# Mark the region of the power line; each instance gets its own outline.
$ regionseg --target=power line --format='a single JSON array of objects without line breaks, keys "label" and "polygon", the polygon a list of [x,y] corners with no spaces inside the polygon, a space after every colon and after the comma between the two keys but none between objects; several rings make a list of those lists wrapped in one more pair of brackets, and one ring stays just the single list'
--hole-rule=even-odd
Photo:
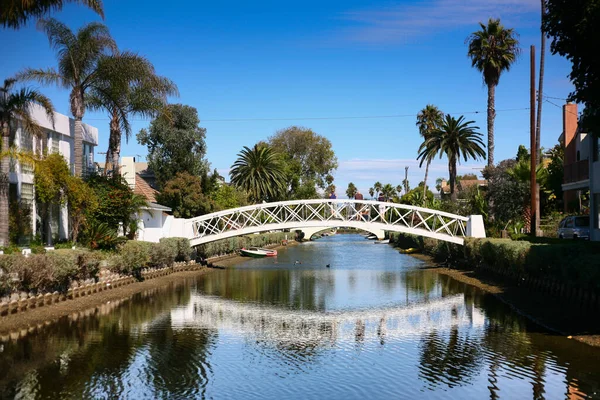
[{"label": "power line", "polygon": [[[235,118],[213,119],[201,119],[202,122],[249,122],[254,121],[258,122],[265,121],[283,121],[306,120],[341,120],[364,119],[388,119],[397,118],[416,117],[418,114],[393,114],[391,115],[381,115],[359,116],[341,116],[319,117],[293,117],[271,118]],[[448,114],[453,115],[478,114],[488,112],[486,111],[481,111],[477,110],[475,111],[453,112]],[[507,112],[529,110],[529,106],[522,108],[516,108],[495,110],[497,112]],[[106,121],[111,120],[108,118],[85,118],[89,121]],[[149,121],[149,119],[133,119],[129,121]]]}]

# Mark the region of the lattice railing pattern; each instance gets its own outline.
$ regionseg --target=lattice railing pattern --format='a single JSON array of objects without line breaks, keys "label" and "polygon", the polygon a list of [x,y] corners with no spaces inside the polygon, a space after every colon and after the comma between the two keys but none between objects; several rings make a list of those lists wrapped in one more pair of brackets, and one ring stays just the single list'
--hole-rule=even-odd
[{"label": "lattice railing pattern", "polygon": [[416,232],[428,232],[437,236],[444,235],[454,238],[462,238],[466,236],[466,229],[468,218],[440,211],[394,203],[359,200],[338,200],[320,199],[318,200],[303,200],[272,203],[266,203],[218,212],[191,219],[193,235],[193,240],[211,235],[219,235],[228,232],[250,228],[264,227],[265,230],[276,229],[281,226],[292,227],[315,226],[315,223],[320,223],[324,226],[352,226],[366,224],[377,225],[378,229],[395,231],[399,226]]}]

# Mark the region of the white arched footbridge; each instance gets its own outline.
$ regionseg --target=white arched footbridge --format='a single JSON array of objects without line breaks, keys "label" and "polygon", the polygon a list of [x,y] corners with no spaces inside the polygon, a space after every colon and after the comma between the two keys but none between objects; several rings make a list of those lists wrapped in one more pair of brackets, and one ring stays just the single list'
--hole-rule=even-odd
[{"label": "white arched footbridge", "polygon": [[482,217],[477,215],[467,217],[430,209],[395,203],[360,200],[344,200],[316,199],[265,203],[217,212],[190,219],[183,220],[171,229],[171,236],[182,236],[188,238],[192,246],[237,236],[273,230],[303,230],[309,239],[312,233],[329,228],[344,227],[354,228],[374,233],[382,240],[385,231],[400,232],[422,236],[463,245],[465,237],[485,237],[485,231]]}]

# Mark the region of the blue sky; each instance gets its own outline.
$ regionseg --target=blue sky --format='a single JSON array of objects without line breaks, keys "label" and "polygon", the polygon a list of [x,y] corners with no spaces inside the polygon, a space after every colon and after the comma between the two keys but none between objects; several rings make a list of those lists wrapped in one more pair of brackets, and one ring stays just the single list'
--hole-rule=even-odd
[{"label": "blue sky", "polygon": [[[464,39],[490,17],[500,17],[505,25],[517,29],[524,53],[511,71],[502,76],[496,98],[496,161],[515,156],[519,144],[529,143],[529,76],[529,45],[536,44],[539,60],[539,0],[312,1],[179,1],[170,3],[134,0],[105,0],[106,23],[121,49],[131,50],[150,58],[158,72],[174,80],[179,87],[181,97],[171,100],[197,107],[203,128],[207,128],[208,161],[225,176],[241,148],[265,139],[280,129],[294,124],[308,127],[331,140],[340,166],[334,174],[340,196],[351,180],[364,192],[377,181],[399,185],[404,177],[404,167],[408,166],[411,185],[415,187],[425,174],[415,159],[421,139],[415,126],[415,114],[428,103],[437,104],[444,112],[474,120],[485,135],[487,91],[478,72],[471,68]],[[55,58],[44,35],[31,23],[20,31],[0,30],[0,46],[3,50],[0,76],[8,77],[25,67],[55,66]],[[567,77],[570,70],[569,61],[547,54],[544,92],[554,104],[544,103],[541,145],[548,148],[554,145],[562,130],[561,105],[573,87]],[[53,16],[74,28],[100,18],[83,7],[71,5]],[[108,119],[103,113],[87,113],[83,121],[100,128],[100,143],[95,152],[105,152],[108,141]],[[123,148],[122,155],[146,156],[147,150],[136,143],[135,134],[150,122],[135,118],[134,135]],[[60,113],[69,114],[68,91],[42,87]],[[429,185],[433,184],[436,177],[447,176],[447,160],[433,162]],[[476,172],[486,161],[462,163],[458,173]]]}]

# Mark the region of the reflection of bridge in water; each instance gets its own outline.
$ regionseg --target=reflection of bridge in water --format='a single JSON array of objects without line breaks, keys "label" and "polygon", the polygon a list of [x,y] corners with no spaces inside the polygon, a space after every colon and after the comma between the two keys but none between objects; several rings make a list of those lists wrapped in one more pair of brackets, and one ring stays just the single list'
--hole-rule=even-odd
[{"label": "reflection of bridge in water", "polygon": [[174,327],[198,326],[210,329],[215,329],[277,342],[313,342],[378,338],[389,338],[426,333],[435,330],[442,330],[455,326],[482,326],[485,319],[484,315],[471,305],[466,305],[462,294],[433,300],[426,303],[417,303],[404,306],[393,306],[352,311],[318,312],[278,308],[271,306],[243,303],[209,296],[193,295],[188,307],[171,310],[171,321]]}]

